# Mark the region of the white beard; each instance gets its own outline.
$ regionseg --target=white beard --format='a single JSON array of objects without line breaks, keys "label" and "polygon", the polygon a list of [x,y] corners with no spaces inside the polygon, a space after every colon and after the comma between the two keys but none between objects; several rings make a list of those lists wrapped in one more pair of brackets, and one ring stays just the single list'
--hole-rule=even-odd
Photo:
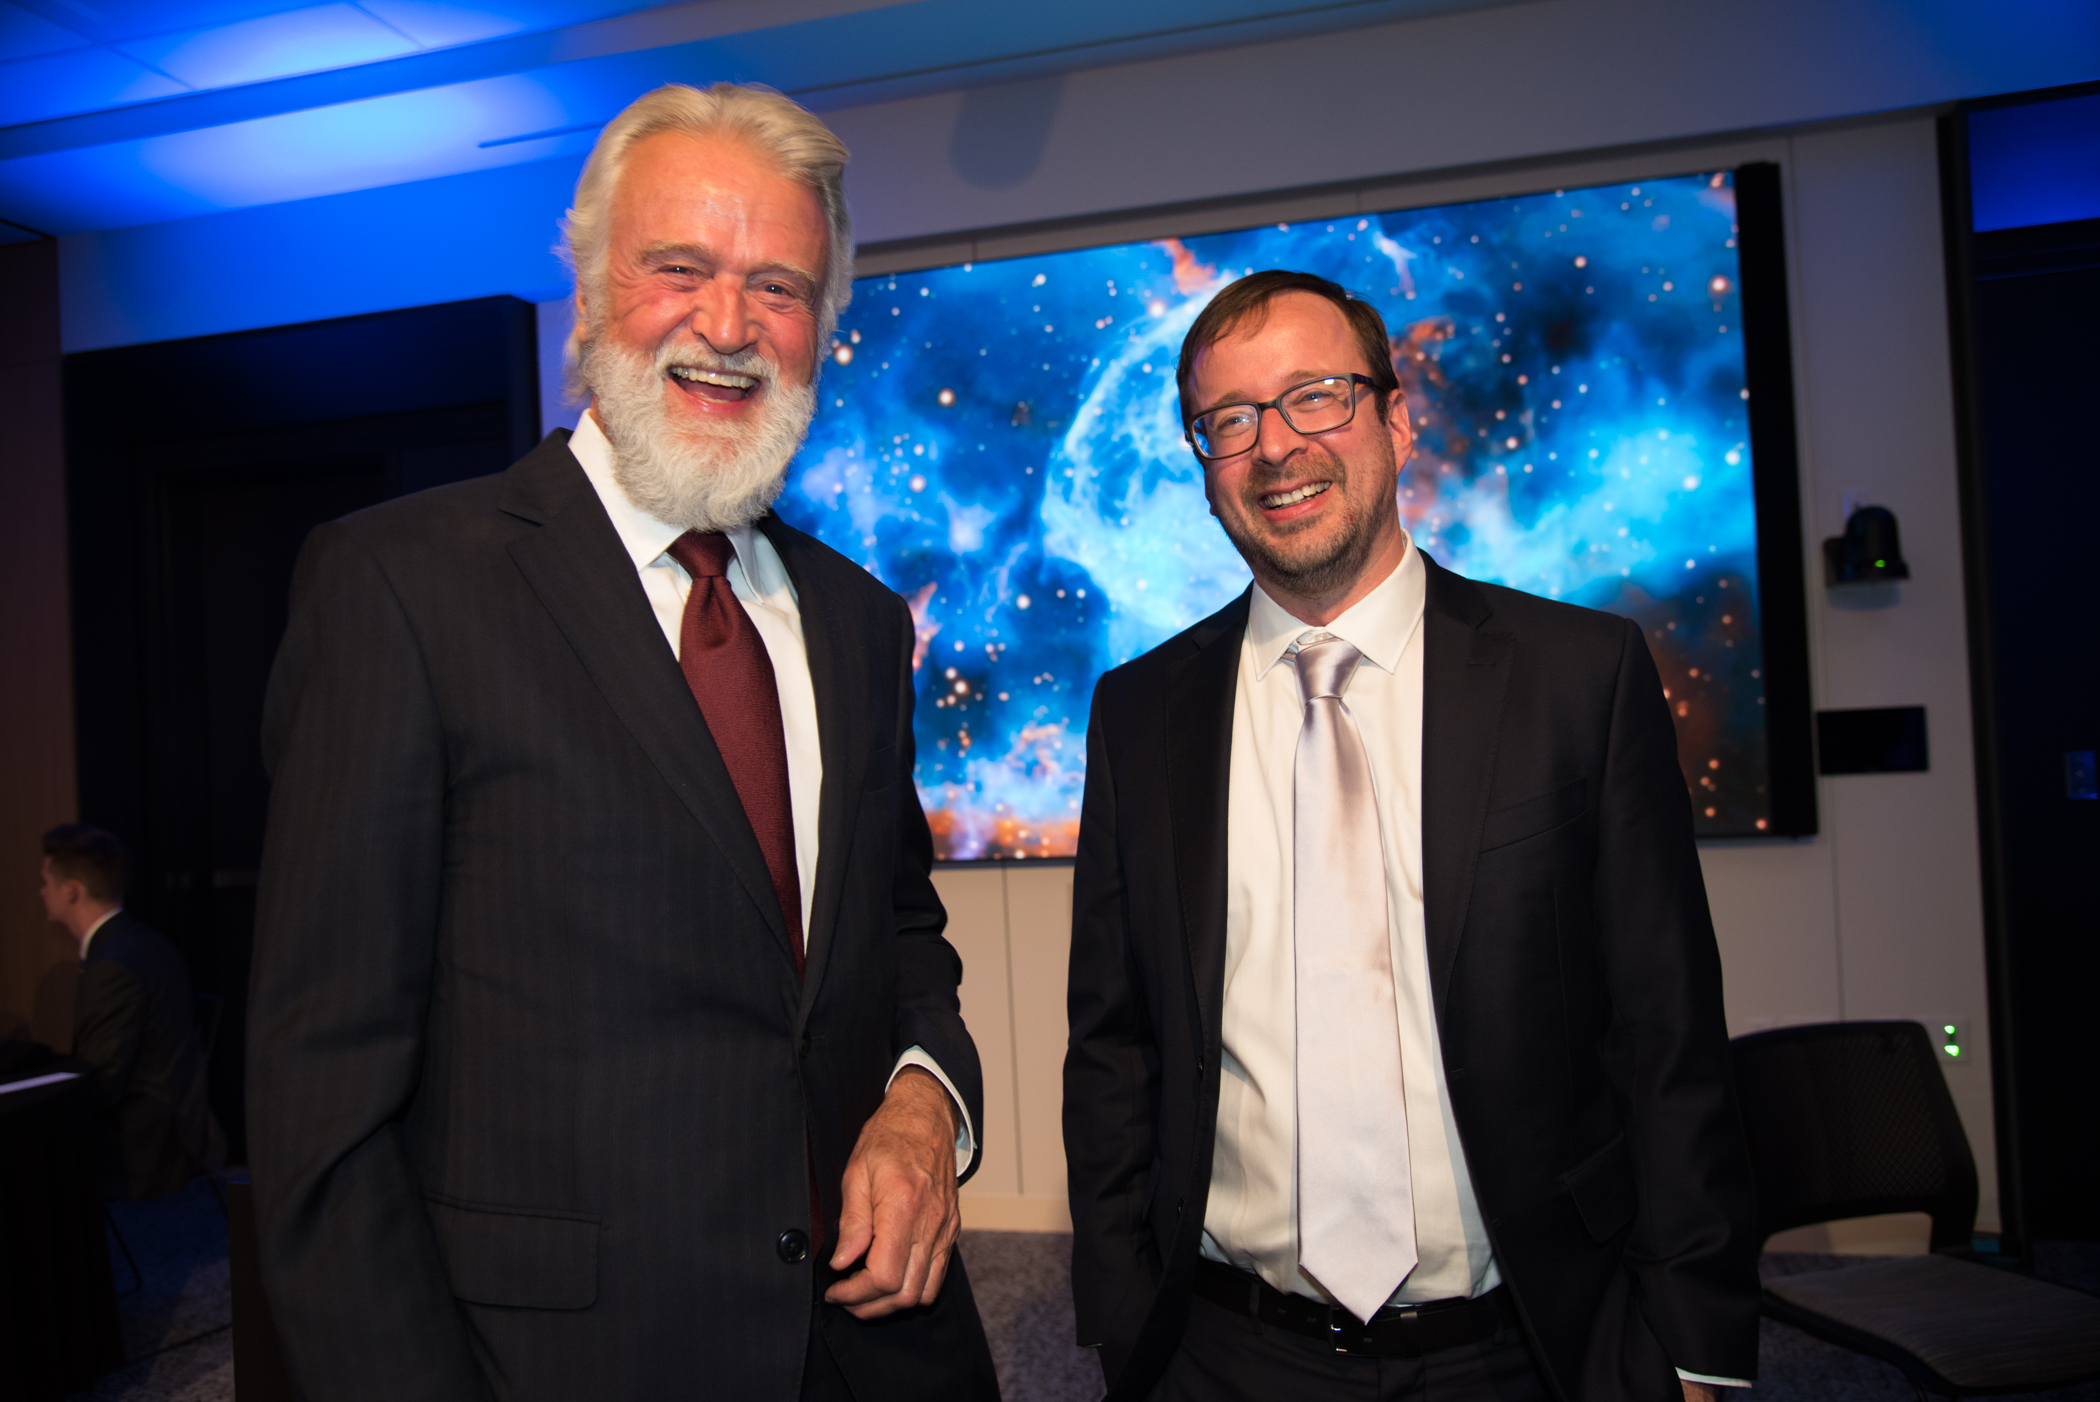
[{"label": "white beard", "polygon": [[[629,352],[593,337],[582,349],[581,374],[595,396],[595,409],[611,446],[614,478],[631,503],[660,521],[703,532],[727,532],[762,518],[784,487],[787,467],[803,441],[817,405],[815,382],[799,386],[785,384],[775,364],[753,350],[722,357],[703,346],[666,344],[653,356]],[[761,410],[745,423],[698,427],[674,423],[665,406],[667,372],[672,364],[758,378]]]}]

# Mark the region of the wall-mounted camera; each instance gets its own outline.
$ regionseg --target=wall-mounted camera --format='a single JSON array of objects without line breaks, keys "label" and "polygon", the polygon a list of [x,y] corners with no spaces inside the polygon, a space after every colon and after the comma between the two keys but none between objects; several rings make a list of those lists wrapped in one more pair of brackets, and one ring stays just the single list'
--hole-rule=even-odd
[{"label": "wall-mounted camera", "polygon": [[1880,506],[1862,506],[1850,512],[1843,535],[1826,539],[1823,544],[1827,584],[1832,587],[1885,583],[1909,578],[1910,571],[1902,556],[1897,521],[1892,511]]}]

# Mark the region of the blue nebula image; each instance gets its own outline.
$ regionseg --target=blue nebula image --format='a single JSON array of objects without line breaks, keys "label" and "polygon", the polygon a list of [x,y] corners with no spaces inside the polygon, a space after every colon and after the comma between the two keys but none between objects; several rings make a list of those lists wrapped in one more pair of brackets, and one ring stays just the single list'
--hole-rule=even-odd
[{"label": "blue nebula image", "polygon": [[1661,671],[1700,835],[1756,834],[1769,819],[1754,510],[1732,185],[1725,172],[1096,248],[860,280],[829,352],[816,420],[777,509],[856,561],[907,599],[917,625],[917,780],[942,859],[1068,857],[1075,847],[1090,695],[1097,677],[1225,605],[1251,577],[1207,509],[1201,465],[1184,442],[1174,374],[1183,335],[1209,298],[1234,278],[1272,266],[1319,272],[1367,299],[1383,314],[1419,444],[1398,485],[1404,524],[1425,552],[1461,574],[1629,616],[1643,626]]}]

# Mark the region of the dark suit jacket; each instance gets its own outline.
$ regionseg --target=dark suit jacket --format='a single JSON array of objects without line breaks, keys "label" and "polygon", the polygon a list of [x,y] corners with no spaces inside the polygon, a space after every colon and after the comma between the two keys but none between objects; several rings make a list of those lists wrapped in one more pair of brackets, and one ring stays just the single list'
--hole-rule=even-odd
[{"label": "dark suit jacket", "polygon": [[[1674,1398],[1674,1370],[1753,1377],[1758,1328],[1751,1178],[1728,1075],[1719,968],[1666,701],[1640,631],[1628,621],[1464,579],[1429,563],[1426,601],[1422,826],[1427,955],[1452,1106],[1494,1252],[1539,1360],[1565,1397]],[[1116,1399],[1143,1397],[1181,1339],[1212,1169],[1225,957],[1227,793],[1236,676],[1249,605],[1247,597],[1103,679],[1095,693],[1075,894],[1064,1120],[1075,1236],[1074,1283],[1080,1341],[1100,1345]]]},{"label": "dark suit jacket", "polygon": [[121,909],[92,935],[76,991],[72,1055],[92,1066],[92,1099],[97,1111],[96,1175],[101,1192],[110,1198],[148,1198],[179,1191],[193,1175],[219,1165],[224,1149],[208,1104],[207,1069],[198,1036],[191,983],[181,957],[164,937]]},{"label": "dark suit jacket", "polygon": [[[795,1397],[812,1322],[813,1261],[784,1261],[778,1239],[812,1225],[811,1171],[834,1240],[843,1167],[903,1048],[922,1044],[954,1081],[981,1125],[981,1073],[956,997],[960,970],[930,878],[931,841],[913,784],[911,625],[904,603],[854,564],[774,519],[763,523],[797,587],[822,737],[821,853],[801,982],[760,849],[713,741],[609,519],[559,431],[506,473],[392,501],[315,530],[294,576],[292,618],[269,686],[264,747],[274,786],[259,894],[249,1050],[251,1154],[265,1286],[294,1372],[307,1399]],[[868,1327],[827,1306],[822,1327],[863,1397],[971,1394],[990,1369],[965,1278],[952,1274],[939,1303]]]}]

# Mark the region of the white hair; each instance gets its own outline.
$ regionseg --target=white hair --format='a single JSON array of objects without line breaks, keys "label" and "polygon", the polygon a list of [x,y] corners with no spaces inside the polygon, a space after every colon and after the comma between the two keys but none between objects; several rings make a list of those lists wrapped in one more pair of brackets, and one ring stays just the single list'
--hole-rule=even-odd
[{"label": "white hair", "polygon": [[[646,138],[665,132],[736,137],[772,159],[781,174],[806,186],[817,198],[828,226],[830,251],[818,297],[819,345],[828,339],[851,296],[853,267],[851,222],[841,180],[848,153],[842,142],[815,116],[783,94],[764,88],[718,82],[704,90],[672,83],[644,94],[604,127],[578,181],[573,205],[563,220],[564,244],[556,248],[571,268],[587,307],[602,305],[611,199],[633,148]],[[580,315],[568,341],[566,357],[572,380],[579,373],[581,353],[591,328]]]}]

